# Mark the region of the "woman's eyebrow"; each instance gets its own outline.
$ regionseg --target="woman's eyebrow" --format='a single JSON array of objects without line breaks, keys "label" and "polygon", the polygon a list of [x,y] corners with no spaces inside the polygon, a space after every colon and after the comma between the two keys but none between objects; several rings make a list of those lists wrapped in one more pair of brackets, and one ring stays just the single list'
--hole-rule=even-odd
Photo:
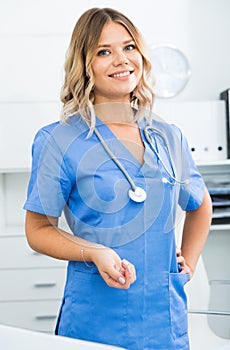
[{"label": "woman's eyebrow", "polygon": [[[130,40],[126,40],[121,43],[124,45],[128,44],[135,41],[132,39],[128,39]],[[97,48],[105,47],[109,47],[112,45],[110,44],[101,44],[97,46],[99,47]]]}]

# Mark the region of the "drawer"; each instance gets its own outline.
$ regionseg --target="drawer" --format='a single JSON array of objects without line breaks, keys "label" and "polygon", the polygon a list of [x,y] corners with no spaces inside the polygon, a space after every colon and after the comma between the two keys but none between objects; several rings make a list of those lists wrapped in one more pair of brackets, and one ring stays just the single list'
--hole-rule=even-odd
[{"label": "drawer", "polygon": [[[230,241],[230,226],[222,226],[226,229],[222,229],[224,230],[218,229],[212,229],[209,234],[202,254],[207,273],[209,280],[230,280],[230,271],[229,267],[230,263],[229,253]],[[218,225],[219,229],[222,225]]]},{"label": "drawer", "polygon": [[65,276],[66,270],[63,268],[54,268],[52,269],[42,269],[20,270],[0,270],[0,279],[1,283],[0,294],[0,301],[17,301],[38,300],[57,299],[61,298],[63,293],[65,280]]},{"label": "drawer", "polygon": [[29,302],[9,302],[5,303],[0,301],[0,324],[1,324],[39,331],[53,333],[55,326],[58,313],[60,306],[60,301],[33,301]]},{"label": "drawer", "polygon": [[215,310],[228,311],[230,314],[230,281],[228,280],[215,280],[210,282],[210,292],[209,309],[211,310]]},{"label": "drawer", "polygon": [[47,267],[62,267],[66,266],[66,261],[62,261],[57,259],[52,258],[36,252],[31,249],[28,244],[25,236],[19,236],[13,237],[0,238],[0,268],[7,269],[5,268],[14,269],[40,267],[40,268]]}]

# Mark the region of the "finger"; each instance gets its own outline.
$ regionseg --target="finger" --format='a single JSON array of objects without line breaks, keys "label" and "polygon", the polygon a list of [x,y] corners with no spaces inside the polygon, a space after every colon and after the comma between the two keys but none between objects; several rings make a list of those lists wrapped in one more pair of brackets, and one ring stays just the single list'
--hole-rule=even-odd
[{"label": "finger", "polygon": [[125,273],[126,279],[129,279],[132,284],[136,279],[136,270],[133,264],[132,264],[125,259],[122,260],[122,265],[123,265],[126,271]]},{"label": "finger", "polygon": [[102,276],[102,277],[108,286],[116,288],[122,288],[123,286],[126,282],[125,277],[123,276],[119,276],[115,278],[113,278],[113,277],[108,274],[110,273],[105,272],[101,274]]},{"label": "finger", "polygon": [[179,273],[184,274],[190,274],[191,276],[191,273],[190,269],[187,265],[181,268],[181,272]]},{"label": "finger", "polygon": [[177,259],[177,263],[178,263],[183,266],[185,264],[185,260],[183,256],[178,256]]},{"label": "finger", "polygon": [[128,270],[131,274],[132,272],[131,265],[129,261],[125,259],[124,259],[120,262],[122,262],[122,266],[125,268],[126,272]]},{"label": "finger", "polygon": [[112,278],[107,276],[108,277],[104,278],[105,281],[108,286],[110,287],[122,289],[128,289],[130,287],[131,283],[131,281],[129,279],[125,278],[125,282],[122,281],[122,284],[121,281],[117,281],[113,279]]},{"label": "finger", "polygon": [[106,268],[106,269],[100,271],[101,274],[104,279],[108,285],[114,284],[114,282],[118,283],[122,285],[125,284],[126,280],[125,279],[125,271],[120,262],[120,265],[116,264],[111,267],[111,266]]},{"label": "finger", "polygon": [[116,281],[111,278],[109,278],[107,282],[107,284],[111,287],[123,289],[127,289],[129,288],[131,283],[130,283],[129,279],[125,278],[124,277],[122,281],[122,278],[117,281]]},{"label": "finger", "polygon": [[180,256],[181,256],[181,249],[178,247],[176,247],[176,253],[177,257]]}]

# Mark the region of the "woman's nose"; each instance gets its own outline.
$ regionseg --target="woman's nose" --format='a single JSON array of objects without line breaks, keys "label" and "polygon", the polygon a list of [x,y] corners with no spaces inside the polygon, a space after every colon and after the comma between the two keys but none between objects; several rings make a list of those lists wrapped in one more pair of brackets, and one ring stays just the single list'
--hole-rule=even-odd
[{"label": "woman's nose", "polygon": [[126,55],[123,51],[119,51],[115,53],[114,58],[114,65],[119,65],[128,64],[129,62],[129,61]]}]

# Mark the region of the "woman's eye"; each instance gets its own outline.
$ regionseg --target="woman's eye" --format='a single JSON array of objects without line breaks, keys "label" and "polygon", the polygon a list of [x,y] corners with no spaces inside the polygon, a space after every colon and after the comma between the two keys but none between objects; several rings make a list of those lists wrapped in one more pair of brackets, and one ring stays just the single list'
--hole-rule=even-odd
[{"label": "woman's eye", "polygon": [[130,51],[135,49],[137,47],[133,44],[131,44],[125,47],[126,52],[127,51]]},{"label": "woman's eye", "polygon": [[96,54],[99,56],[104,56],[109,54],[109,50],[103,49],[105,50],[101,50]]}]

